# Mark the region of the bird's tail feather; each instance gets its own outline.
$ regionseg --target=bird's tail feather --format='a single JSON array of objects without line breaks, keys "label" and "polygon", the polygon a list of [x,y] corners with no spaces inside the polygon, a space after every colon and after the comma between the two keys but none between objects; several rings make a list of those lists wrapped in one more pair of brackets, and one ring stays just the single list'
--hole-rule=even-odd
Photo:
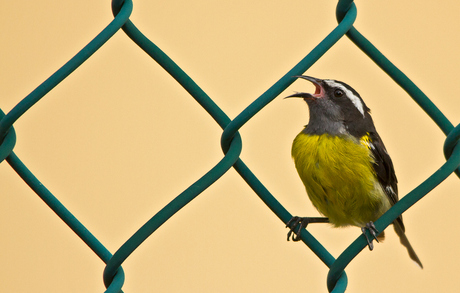
[{"label": "bird's tail feather", "polygon": [[396,234],[399,236],[401,244],[406,247],[408,252],[411,259],[415,262],[423,269],[423,266],[420,260],[411,245],[406,235],[405,234],[404,230],[398,221],[394,221],[393,223]]}]

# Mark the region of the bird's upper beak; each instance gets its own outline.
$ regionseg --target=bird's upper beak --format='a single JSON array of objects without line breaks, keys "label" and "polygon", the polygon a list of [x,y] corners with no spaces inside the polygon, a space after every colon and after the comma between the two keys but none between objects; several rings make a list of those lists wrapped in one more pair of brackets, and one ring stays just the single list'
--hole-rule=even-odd
[{"label": "bird's upper beak", "polygon": [[309,93],[299,92],[289,96],[285,97],[286,98],[290,98],[297,97],[307,99],[314,99],[324,97],[325,92],[322,85],[322,81],[323,80],[308,76],[300,75],[301,76],[296,76],[294,77],[301,78],[307,80],[311,82],[315,85],[315,93],[313,94]]}]

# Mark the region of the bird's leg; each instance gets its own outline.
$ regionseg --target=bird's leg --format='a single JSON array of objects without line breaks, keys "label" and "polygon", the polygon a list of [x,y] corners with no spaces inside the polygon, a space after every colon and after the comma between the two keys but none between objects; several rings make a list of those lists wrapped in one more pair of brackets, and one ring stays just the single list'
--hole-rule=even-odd
[{"label": "bird's leg", "polygon": [[[373,244],[372,242],[374,238],[377,242],[379,242],[377,238],[377,233],[379,233],[374,224],[371,220],[370,222],[366,224],[366,226],[361,228],[362,232],[364,235],[367,241],[369,249],[372,251],[373,249]],[[370,233],[373,239],[369,239],[368,234],[367,236],[366,229]]]},{"label": "bird's leg", "polygon": [[301,239],[300,236],[301,231],[304,227],[305,229],[309,223],[329,223],[329,219],[324,217],[301,217],[295,216],[289,220],[285,226],[290,228],[290,229],[287,235],[288,242],[292,234],[292,240],[294,241],[298,241]]}]

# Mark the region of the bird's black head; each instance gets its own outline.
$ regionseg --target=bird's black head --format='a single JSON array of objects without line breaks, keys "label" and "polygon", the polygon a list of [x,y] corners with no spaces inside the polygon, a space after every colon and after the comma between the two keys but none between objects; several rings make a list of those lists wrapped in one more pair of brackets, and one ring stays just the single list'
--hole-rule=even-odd
[{"label": "bird's black head", "polygon": [[346,134],[351,134],[359,137],[369,132],[375,130],[371,117],[369,113],[370,111],[358,93],[348,85],[340,81],[324,79],[324,80],[306,76],[296,76],[314,83],[316,89],[314,93],[308,93],[300,92],[287,97],[298,97],[302,98],[307,102],[310,112],[310,120],[305,130],[307,133],[318,134],[328,133],[333,135]]}]

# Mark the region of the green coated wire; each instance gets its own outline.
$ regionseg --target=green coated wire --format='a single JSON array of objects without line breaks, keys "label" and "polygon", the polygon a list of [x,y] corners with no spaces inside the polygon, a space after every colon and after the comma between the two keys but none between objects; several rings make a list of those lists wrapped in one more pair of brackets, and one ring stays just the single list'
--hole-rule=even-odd
[{"label": "green coated wire", "polygon": [[230,124],[225,128],[221,141],[221,143],[225,152],[225,147],[231,140],[234,133],[244,124],[296,80],[295,76],[302,74],[308,69],[332,47],[349,29],[352,25],[356,18],[356,8],[349,11],[344,20],[304,58],[278,81],[232,120]]},{"label": "green coated wire", "polygon": [[[111,284],[113,276],[124,261],[134,250],[165,222],[177,212],[211,185],[230,169],[240,155],[242,147],[241,138],[237,133],[229,148],[229,151],[219,163],[198,180],[169,203],[148,221],[138,230],[116,251],[104,270],[103,278],[106,286]],[[141,48],[161,66],[187,90],[195,99],[214,119],[221,127],[225,127],[230,121],[228,117],[191,78],[160,49],[139,31],[132,22],[128,20],[123,27],[124,32]],[[112,7],[113,13],[116,16],[123,1],[112,1]]]},{"label": "green coated wire", "polygon": [[[442,167],[426,180],[404,197],[388,211],[375,222],[376,227],[378,231],[382,231],[388,226],[400,215],[428,193],[455,171],[457,172],[460,165],[460,148],[457,148],[456,142],[460,136],[460,131],[458,127],[453,131],[454,127],[446,117],[422,91],[402,72],[392,63],[370,42],[353,27],[351,27],[347,34],[351,41],[354,43],[411,96],[414,100],[433,120],[447,136],[445,144],[444,151],[447,161]],[[361,235],[339,256],[329,271],[327,281],[328,289],[331,293],[334,289],[335,284],[345,268],[351,261],[367,244],[364,235]],[[336,10],[336,14],[338,22],[342,21],[349,8],[347,4],[339,2]],[[452,131],[453,135],[449,135]]]},{"label": "green coated wire", "polygon": [[[225,127],[223,137],[232,122],[192,80],[163,52],[139,31],[130,20],[122,27],[126,34],[181,84],[211,115],[214,119],[221,127]],[[104,271],[104,280],[107,285],[111,282],[111,276],[129,255],[152,233],[171,216],[192,199],[185,200],[182,205],[174,202],[180,202],[180,198],[194,198],[200,191],[195,194],[188,194],[186,190],[142,227],[116,252]],[[318,60],[328,49],[344,35],[353,22],[356,16],[351,13],[349,19],[337,28],[316,48],[294,68],[255,102],[250,105],[258,109],[249,116],[246,114],[246,122],[264,106],[272,100],[281,92],[294,81],[293,76],[302,73]],[[260,197],[275,211],[287,222],[291,217],[288,212],[284,209],[244,164],[240,159],[234,164],[237,170],[254,190],[263,196]],[[318,251],[318,254],[323,261],[328,264],[332,264],[335,259],[310,235],[309,236],[314,251]],[[119,4],[116,0],[112,4],[114,15],[117,14]],[[234,144],[234,136],[237,130],[231,134],[231,139],[227,140],[230,144]],[[229,145],[223,144],[224,153],[228,153]],[[251,112],[251,106],[247,112]]]},{"label": "green coated wire", "polygon": [[[401,214],[432,190],[457,169],[460,165],[460,146],[456,145],[450,158],[434,173],[427,179],[405,196],[398,202],[387,212],[383,215],[374,223],[378,231],[381,231],[389,225]],[[334,264],[331,268],[328,274],[327,283],[329,291],[332,291],[337,278],[354,257],[367,246],[367,242],[365,239],[364,235],[361,235],[339,256]]]},{"label": "green coated wire", "polygon": [[177,212],[217,180],[231,168],[235,161],[239,157],[241,150],[241,142],[238,138],[233,141],[235,145],[220,162],[197,181],[184,191],[157,213],[138,230],[116,251],[104,270],[104,284],[109,285],[112,281],[113,275],[118,269],[127,257],[144,241],[165,222]]},{"label": "green coated wire", "polygon": [[[3,139],[0,139],[0,163],[7,158],[14,148],[16,141],[16,135],[13,127],[10,127],[5,136]],[[4,112],[0,109],[0,121],[5,116]]]},{"label": "green coated wire", "polygon": [[[381,53],[378,49],[353,27],[346,33],[350,40],[354,43],[397,83],[400,87],[404,89],[414,100],[436,123],[446,135],[453,129],[453,125],[428,97],[400,70]],[[337,9],[337,20],[341,21],[344,12]]]},{"label": "green coated wire", "polygon": [[[159,48],[143,34],[137,28],[129,19],[122,28],[125,33],[143,50],[157,62],[162,67],[204,108],[219,125],[223,129],[231,120],[197,84],[172,60]],[[116,15],[119,13],[119,7],[124,0],[112,0],[112,6],[113,14]]]},{"label": "green coated wire", "polygon": [[[266,105],[270,102],[292,83],[295,80],[294,76],[299,75],[307,70],[345,34],[352,25],[356,17],[356,9],[352,8],[341,23],[302,60],[276,83],[243,111],[226,127],[222,136],[221,142],[224,153],[227,148],[225,144],[231,141],[232,135],[245,123]],[[293,216],[278,202],[255,176],[243,162],[239,160],[234,167],[243,178],[269,208],[286,224]],[[301,233],[301,240],[329,267],[334,263],[335,259],[307,230],[303,229]],[[347,278],[345,273],[341,275],[342,281],[336,285],[345,290],[347,283]]]},{"label": "green coated wire", "polygon": [[[447,136],[444,144],[443,149],[445,156],[446,160],[449,159],[453,151],[453,150],[460,138],[460,125],[457,125]],[[458,171],[458,170],[459,169],[455,170]],[[458,172],[457,175],[459,175]]]},{"label": "green coated wire", "polygon": [[126,0],[121,13],[89,43],[64,65],[46,80],[35,89],[12,109],[0,122],[0,138],[2,138],[15,121],[21,116],[44,96],[69,75],[84,62],[112,37],[128,19],[132,11],[133,7],[131,0]]},{"label": "green coated wire", "polygon": [[[233,143],[234,136],[237,130],[234,129],[230,139],[225,140],[225,135],[231,127],[231,123],[238,121],[238,117],[245,117],[243,124],[254,115],[294,81],[293,76],[300,74],[310,67],[315,62],[336,42],[344,35],[355,19],[356,14],[350,13],[349,19],[337,28],[316,48],[305,58],[262,96],[252,104],[241,114],[231,122],[226,116],[220,115],[212,115],[221,127],[226,125],[223,136],[222,143],[225,154],[229,148],[225,142]],[[216,113],[221,111],[197,85],[168,57],[136,28],[132,22],[128,21],[123,28],[126,34],[151,56],[187,90],[209,113],[216,112]],[[110,283],[110,276],[116,269],[134,250],[139,245],[168,218],[174,214],[183,205],[179,205],[162,217],[164,221],[159,221],[160,215],[156,215],[134,235],[115,253],[113,258],[106,268],[104,274],[106,284]],[[275,212],[286,222],[291,218],[290,214],[284,209],[244,164],[241,160],[238,160],[234,166],[248,183]],[[310,237],[309,241],[314,251],[318,251],[318,254],[324,262],[330,265],[335,260],[308,232],[304,232]],[[113,14],[117,13],[116,7]]]},{"label": "green coated wire", "polygon": [[[68,225],[95,253],[102,260],[106,263],[111,259],[112,255],[98,240],[60,201],[36,178],[13,152],[6,159],[10,165],[26,183],[32,190],[36,192],[43,201]],[[116,292],[120,292],[124,279],[124,273],[122,269],[119,269],[117,276],[117,282],[121,282],[121,283]]]},{"label": "green coated wire", "polygon": [[[70,60],[40,85],[20,102],[6,115],[0,121],[0,138],[5,137],[5,141],[12,141],[7,138],[15,133],[12,129],[12,124],[45,95],[83,63],[114,35],[128,19],[132,11],[132,0],[127,0],[117,17],[89,43]],[[10,152],[6,160],[17,173],[62,220],[106,263],[111,259],[112,255],[84,226],[65,207],[27,168],[13,152]],[[124,282],[124,273],[121,268],[117,272],[114,282],[112,284],[112,292],[121,292],[121,288]]]}]

